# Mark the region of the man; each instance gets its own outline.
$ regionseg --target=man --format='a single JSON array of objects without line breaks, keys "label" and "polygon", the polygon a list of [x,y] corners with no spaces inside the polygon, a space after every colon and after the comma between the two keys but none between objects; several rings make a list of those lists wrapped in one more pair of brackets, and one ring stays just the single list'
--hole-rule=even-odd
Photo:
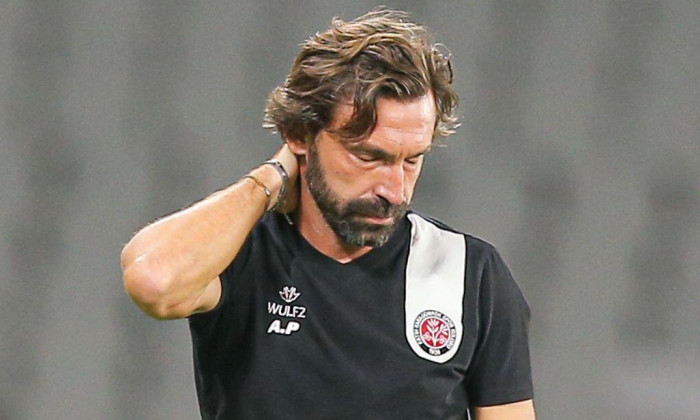
[{"label": "man", "polygon": [[449,60],[430,40],[426,30],[402,12],[379,9],[350,22],[334,19],[331,28],[308,39],[285,82],[269,96],[264,124],[281,132],[284,144],[272,160],[258,166],[236,183],[190,207],[147,226],[134,236],[122,253],[125,288],[144,312],[158,319],[188,318],[193,342],[196,386],[203,419],[458,419],[534,419],[527,335],[529,308],[494,247],[408,209],[423,162],[436,135],[448,135],[456,128],[454,113],[457,102]]}]

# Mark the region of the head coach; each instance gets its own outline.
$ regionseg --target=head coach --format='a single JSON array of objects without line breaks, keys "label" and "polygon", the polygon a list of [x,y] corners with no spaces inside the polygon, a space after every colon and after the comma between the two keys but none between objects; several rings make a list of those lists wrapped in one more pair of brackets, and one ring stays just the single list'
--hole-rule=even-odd
[{"label": "head coach", "polygon": [[502,259],[492,245],[409,208],[424,160],[435,138],[455,131],[457,98],[452,85],[450,57],[432,40],[428,30],[403,12],[381,8],[348,22],[335,18],[328,29],[305,41],[286,80],[268,97],[263,126],[279,131],[284,143],[271,159],[257,166],[232,185],[141,229],[123,249],[121,257],[125,289],[143,311],[156,319],[188,318],[192,338],[196,387],[202,419],[535,419],[527,331],[530,309]]}]

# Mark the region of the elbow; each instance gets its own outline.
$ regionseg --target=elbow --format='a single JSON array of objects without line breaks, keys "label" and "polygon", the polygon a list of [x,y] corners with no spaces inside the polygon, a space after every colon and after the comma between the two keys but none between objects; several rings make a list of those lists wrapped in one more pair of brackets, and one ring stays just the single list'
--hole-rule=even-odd
[{"label": "elbow", "polygon": [[170,302],[171,291],[173,282],[171,277],[164,272],[164,270],[146,256],[140,256],[132,259],[126,258],[127,250],[122,253],[122,264],[124,288],[133,301],[138,305],[140,309],[148,315],[159,320],[178,318],[171,310],[172,306]]}]

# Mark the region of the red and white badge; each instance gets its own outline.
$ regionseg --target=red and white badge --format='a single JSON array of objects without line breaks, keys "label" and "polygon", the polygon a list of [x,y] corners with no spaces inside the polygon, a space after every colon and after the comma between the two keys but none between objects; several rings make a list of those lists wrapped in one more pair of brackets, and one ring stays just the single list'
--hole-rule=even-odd
[{"label": "red and white badge", "polygon": [[447,352],[455,345],[457,333],[454,323],[449,317],[438,311],[432,310],[427,310],[420,313],[414,321],[413,330],[414,338],[421,349],[432,356],[439,356]]}]

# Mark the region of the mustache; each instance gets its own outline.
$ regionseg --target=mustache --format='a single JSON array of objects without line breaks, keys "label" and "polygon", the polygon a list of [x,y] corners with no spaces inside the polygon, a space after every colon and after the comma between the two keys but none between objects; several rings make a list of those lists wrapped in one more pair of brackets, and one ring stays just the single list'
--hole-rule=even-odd
[{"label": "mustache", "polygon": [[397,205],[389,202],[385,199],[379,197],[376,199],[358,199],[348,202],[344,209],[344,213],[349,214],[357,214],[362,216],[384,218],[401,216],[407,212],[408,208],[408,203],[406,202]]}]

